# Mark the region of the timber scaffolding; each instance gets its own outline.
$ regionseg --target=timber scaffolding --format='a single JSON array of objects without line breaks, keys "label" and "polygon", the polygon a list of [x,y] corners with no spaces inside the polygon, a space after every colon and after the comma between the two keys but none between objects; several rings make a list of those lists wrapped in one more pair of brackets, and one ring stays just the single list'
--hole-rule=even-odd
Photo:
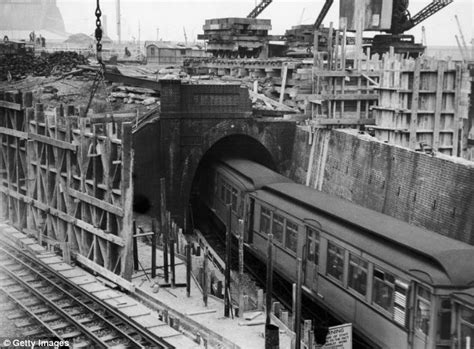
[{"label": "timber scaffolding", "polygon": [[339,44],[329,45],[334,48],[329,52],[320,52],[312,61],[289,59],[252,60],[194,59],[186,62],[185,67],[190,74],[210,74],[225,79],[241,79],[256,92],[258,83],[258,90],[267,97],[272,97],[280,102],[282,108],[289,107],[299,109],[299,114],[286,117],[305,122],[310,129],[319,128],[363,127],[380,141],[420,151],[430,152],[434,151],[473,160],[472,151],[469,151],[469,95],[471,90],[468,66],[462,62],[425,57],[405,59],[391,51],[383,56],[364,54],[352,54],[348,57],[344,39]]},{"label": "timber scaffolding", "polygon": [[0,96],[0,218],[24,233],[37,238],[39,242],[61,250],[66,261],[70,261],[71,251],[89,267],[93,266],[95,271],[116,282],[130,280],[133,266],[130,262],[132,250],[132,199],[133,195],[132,172],[133,165],[132,128],[129,118],[81,117],[83,111],[71,106],[57,108],[54,112],[45,112],[43,104],[33,105],[32,93],[2,92]]}]

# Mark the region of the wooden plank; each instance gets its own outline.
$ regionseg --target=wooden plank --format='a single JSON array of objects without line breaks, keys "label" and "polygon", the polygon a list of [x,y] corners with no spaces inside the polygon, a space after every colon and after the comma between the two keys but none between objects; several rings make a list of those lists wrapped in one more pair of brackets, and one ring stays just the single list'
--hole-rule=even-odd
[{"label": "wooden plank", "polygon": [[16,137],[22,139],[27,139],[28,137],[28,133],[26,132],[20,131],[13,129],[2,127],[0,127],[0,133],[3,134],[10,136]]},{"label": "wooden plank", "polygon": [[23,110],[22,105],[17,103],[7,101],[3,100],[0,100],[0,107],[7,108],[5,109],[10,109],[14,110],[19,111]]},{"label": "wooden plank", "polygon": [[97,264],[83,256],[79,254],[76,254],[76,261],[80,264],[95,271],[105,278],[113,282],[126,290],[130,292],[135,292],[135,287],[132,283]]},{"label": "wooden plank", "polygon": [[433,141],[433,150],[438,150],[440,146],[440,123],[442,103],[443,91],[443,86],[445,71],[445,65],[443,61],[438,61],[437,83],[436,88],[436,94],[435,109],[434,118]]},{"label": "wooden plank", "polygon": [[33,140],[36,141],[47,144],[64,149],[75,151],[77,151],[77,146],[70,143],[58,140],[50,137],[37,134],[33,133],[28,133],[28,138]]},{"label": "wooden plank", "polygon": [[256,93],[250,90],[249,89],[249,94],[250,98],[256,98],[268,103],[277,108],[281,110],[287,111],[296,112],[296,110],[270,98],[264,95]]},{"label": "wooden plank", "polygon": [[367,93],[345,93],[341,94],[301,94],[296,96],[295,100],[306,100],[309,102],[325,100],[344,101],[353,100],[357,101],[358,100],[372,100],[377,101],[379,98],[379,94]]},{"label": "wooden plank", "polygon": [[70,188],[68,189],[67,189],[69,194],[74,197],[82,201],[92,205],[109,212],[117,216],[123,217],[124,213],[122,209],[118,207],[104,201],[96,198],[87,194],[83,193],[71,188]]},{"label": "wooden plank", "polygon": [[124,243],[125,243],[121,252],[121,276],[127,280],[131,280],[133,270],[132,259],[132,236],[133,232],[132,228],[133,224],[133,184],[132,180],[133,162],[132,135],[132,125],[129,123],[125,123],[121,125],[122,141],[121,151],[122,149],[121,186],[121,195],[122,207],[124,214],[122,218],[122,228],[120,232],[118,232]]},{"label": "wooden plank", "polygon": [[132,86],[147,88],[157,91],[161,91],[161,83],[157,81],[128,76],[116,73],[106,71],[104,74],[106,80],[113,82],[118,82],[123,83],[127,85]]},{"label": "wooden plank", "polygon": [[332,125],[375,125],[375,119],[373,118],[365,118],[357,119],[346,118],[342,119],[315,119],[310,122],[316,125],[323,125],[327,126]]},{"label": "wooden plank", "polygon": [[415,63],[413,83],[412,99],[411,104],[411,111],[410,128],[409,143],[411,149],[417,149],[417,134],[416,129],[417,131],[418,118],[419,98],[420,76],[420,71],[421,63],[420,59],[416,59]]},{"label": "wooden plank", "polygon": [[[462,102],[461,90],[463,70],[461,65],[457,65],[456,69],[455,86],[455,99],[454,104],[453,127],[453,145],[452,156],[462,156],[463,148],[462,143],[462,139],[459,143],[459,128],[461,128],[461,136],[462,134],[462,127],[459,123],[460,118],[463,118],[463,116],[459,115],[463,109],[460,106]],[[466,101],[466,104],[469,105],[469,101]],[[471,86],[474,86],[472,83],[471,81]]]},{"label": "wooden plank", "polygon": [[282,71],[282,80],[280,92],[279,103],[283,103],[284,96],[285,92],[286,82],[287,82],[288,66],[285,64]]}]

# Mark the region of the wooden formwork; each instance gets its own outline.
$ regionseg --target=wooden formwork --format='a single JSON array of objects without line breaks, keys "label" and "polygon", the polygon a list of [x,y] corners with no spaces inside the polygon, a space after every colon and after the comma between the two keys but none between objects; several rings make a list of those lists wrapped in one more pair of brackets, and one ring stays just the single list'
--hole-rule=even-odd
[{"label": "wooden formwork", "polygon": [[417,150],[433,150],[450,155],[457,156],[461,155],[461,141],[463,137],[463,120],[468,118],[468,93],[467,89],[468,81],[467,71],[462,63],[423,58],[402,60],[395,56],[386,56],[383,60],[383,71],[378,89],[379,93],[379,105],[373,108],[376,120],[375,135],[380,140]]},{"label": "wooden formwork", "polygon": [[131,123],[109,122],[103,118],[79,118],[73,105],[46,113],[42,104],[33,105],[31,93],[1,93],[0,98],[0,217],[18,229],[36,237],[40,241],[60,247],[66,255],[70,250],[84,256],[102,269],[130,280],[132,271],[131,254],[132,244],[132,165],[133,161]]},{"label": "wooden formwork", "polygon": [[371,124],[371,107],[377,104],[378,98],[376,88],[381,72],[381,62],[377,54],[370,58],[370,52],[366,55],[355,53],[348,57],[345,32],[336,31],[337,42],[333,44],[332,28],[330,28],[328,39],[328,47],[332,48],[327,52],[319,52],[315,55],[312,75],[313,87],[311,96],[302,95],[297,98],[304,98],[312,104],[312,119],[317,123],[326,124],[330,121],[323,119],[338,119],[336,124],[343,125]]}]

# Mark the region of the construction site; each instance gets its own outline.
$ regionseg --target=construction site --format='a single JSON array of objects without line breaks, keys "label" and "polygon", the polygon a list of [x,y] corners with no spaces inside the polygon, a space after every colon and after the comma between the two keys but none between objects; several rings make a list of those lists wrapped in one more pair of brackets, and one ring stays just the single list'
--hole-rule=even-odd
[{"label": "construction site", "polygon": [[[315,0],[319,11],[304,25],[304,13],[282,33],[273,32],[281,26],[264,14],[281,5],[278,0],[260,0],[229,17],[204,18],[193,38],[179,22],[174,30],[184,34],[185,42],[162,39],[159,33],[147,33],[144,17],[156,5],[143,5],[143,19],[138,18],[138,37],[128,38],[124,22],[131,23],[127,0],[89,1],[94,11],[84,14],[94,26],[92,34],[72,33],[68,14],[77,8],[58,0],[3,1],[0,5],[0,258],[0,347],[149,348],[474,349],[474,48],[466,25],[455,15],[455,47],[449,53],[437,51],[426,42],[430,20],[439,19],[460,0],[423,0],[423,7],[415,11],[408,0]],[[412,32],[422,27],[422,41]],[[328,13],[338,17],[338,22],[328,21]]]}]

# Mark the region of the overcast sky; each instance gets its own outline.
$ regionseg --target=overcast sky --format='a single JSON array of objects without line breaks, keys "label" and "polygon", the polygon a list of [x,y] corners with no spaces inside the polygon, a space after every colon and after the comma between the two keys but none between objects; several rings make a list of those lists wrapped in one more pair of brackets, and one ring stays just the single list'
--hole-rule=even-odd
[{"label": "overcast sky", "polygon": [[[159,27],[159,37],[164,40],[179,41],[184,41],[184,28],[190,41],[201,33],[205,19],[224,17],[244,17],[253,9],[256,0],[221,0],[215,1],[193,0],[121,0],[122,40],[130,40],[134,37],[138,38],[140,25],[140,40],[156,40]],[[425,26],[428,45],[456,45],[455,36],[459,33],[454,16],[457,14],[462,27],[462,31],[468,44],[474,36],[474,13],[473,0],[453,0],[455,1],[409,32],[414,35],[417,41],[421,41],[421,26]],[[282,34],[293,25],[302,24],[313,24],[325,0],[274,0],[262,13],[258,18],[271,19],[273,29],[270,34]],[[68,33],[84,32],[89,34],[93,32],[95,21],[94,13],[97,0],[56,0],[64,19]],[[115,0],[101,0],[101,10],[107,17],[109,36],[113,39],[117,39]],[[331,20],[337,27],[339,9],[338,0],[336,0],[323,23],[327,26]],[[410,0],[409,10],[413,15],[433,0]]]}]

